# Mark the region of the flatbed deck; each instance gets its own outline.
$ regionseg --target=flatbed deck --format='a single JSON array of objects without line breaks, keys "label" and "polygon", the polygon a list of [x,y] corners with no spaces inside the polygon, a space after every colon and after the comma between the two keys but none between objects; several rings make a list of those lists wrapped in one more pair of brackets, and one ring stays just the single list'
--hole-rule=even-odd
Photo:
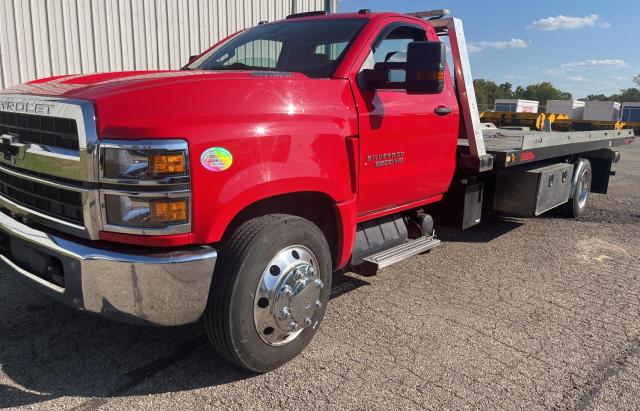
[{"label": "flatbed deck", "polygon": [[494,167],[502,168],[575,154],[630,144],[635,137],[633,130],[619,130],[572,132],[547,132],[498,129],[482,129],[486,151],[494,157]]}]

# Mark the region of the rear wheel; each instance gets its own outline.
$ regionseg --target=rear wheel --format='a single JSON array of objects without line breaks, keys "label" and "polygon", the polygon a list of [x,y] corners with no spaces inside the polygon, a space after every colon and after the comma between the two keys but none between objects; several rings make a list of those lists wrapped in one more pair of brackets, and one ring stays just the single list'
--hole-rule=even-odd
[{"label": "rear wheel", "polygon": [[573,188],[572,197],[568,201],[568,202],[559,207],[560,212],[565,216],[573,218],[580,218],[584,213],[588,205],[590,195],[592,176],[592,171],[590,162],[586,159],[581,159],[577,164],[578,174],[576,183]]},{"label": "rear wheel", "polygon": [[223,356],[241,367],[258,372],[267,372],[280,366],[297,356],[309,343],[315,334],[323,317],[329,297],[332,269],[330,249],[320,229],[308,220],[290,215],[274,214],[250,220],[237,229],[221,252],[221,259],[216,269],[205,316],[205,326],[212,345]]}]

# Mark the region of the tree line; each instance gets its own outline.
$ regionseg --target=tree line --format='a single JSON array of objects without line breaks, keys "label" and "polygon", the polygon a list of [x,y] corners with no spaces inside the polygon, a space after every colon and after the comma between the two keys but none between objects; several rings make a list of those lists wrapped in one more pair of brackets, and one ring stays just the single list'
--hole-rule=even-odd
[{"label": "tree line", "polygon": [[[508,82],[498,84],[490,80],[482,79],[476,79],[474,82],[476,97],[480,110],[486,110],[494,106],[496,99],[521,99],[539,101],[542,106],[546,105],[548,100],[571,100],[573,97],[571,93],[558,89],[550,82],[545,82],[529,85],[525,87],[519,85],[514,89],[512,84]],[[639,88],[629,88],[620,90],[620,92],[609,96],[602,94],[594,95],[590,95],[580,100],[585,101],[616,101],[621,103],[628,102],[640,102],[640,75],[634,77],[634,81]]]}]

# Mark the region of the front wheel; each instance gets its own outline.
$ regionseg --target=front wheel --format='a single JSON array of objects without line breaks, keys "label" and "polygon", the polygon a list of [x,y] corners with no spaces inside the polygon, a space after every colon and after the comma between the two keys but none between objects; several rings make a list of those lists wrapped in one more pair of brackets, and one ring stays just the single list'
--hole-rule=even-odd
[{"label": "front wheel", "polygon": [[580,218],[585,212],[588,205],[591,187],[592,177],[592,171],[590,162],[586,159],[580,159],[576,166],[578,175],[577,176],[577,180],[572,192],[572,196],[567,202],[558,208],[562,215],[573,218]]},{"label": "front wheel", "polygon": [[330,292],[332,269],[330,249],[320,229],[308,220],[290,215],[274,214],[253,219],[240,226],[233,234],[221,253],[221,258],[215,271],[207,309],[205,313],[205,325],[210,341],[219,354],[243,368],[258,372],[267,372],[280,366],[297,356],[309,343],[315,334],[324,315]]}]

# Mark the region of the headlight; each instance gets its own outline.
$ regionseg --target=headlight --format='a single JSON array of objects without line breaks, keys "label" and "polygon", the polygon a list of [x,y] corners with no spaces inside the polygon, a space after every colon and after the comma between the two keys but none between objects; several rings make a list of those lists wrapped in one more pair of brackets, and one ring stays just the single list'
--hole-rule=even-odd
[{"label": "headlight", "polygon": [[155,235],[166,235],[191,232],[191,194],[187,143],[182,140],[148,140],[128,141],[106,140],[100,143],[100,174],[103,230],[108,231],[134,234]]},{"label": "headlight", "polygon": [[169,225],[182,224],[188,223],[189,213],[189,203],[188,198],[171,199],[159,198],[152,198],[106,194],[104,197],[105,201],[107,224],[112,225],[145,228],[163,228]]},{"label": "headlight", "polygon": [[160,140],[151,140],[138,144],[115,143],[111,141],[101,145],[101,158],[102,180],[111,180],[115,182],[125,183],[129,182],[142,183],[147,182],[151,183],[180,181],[179,177],[186,177],[189,173],[187,147],[185,142],[172,140],[168,142]]}]

